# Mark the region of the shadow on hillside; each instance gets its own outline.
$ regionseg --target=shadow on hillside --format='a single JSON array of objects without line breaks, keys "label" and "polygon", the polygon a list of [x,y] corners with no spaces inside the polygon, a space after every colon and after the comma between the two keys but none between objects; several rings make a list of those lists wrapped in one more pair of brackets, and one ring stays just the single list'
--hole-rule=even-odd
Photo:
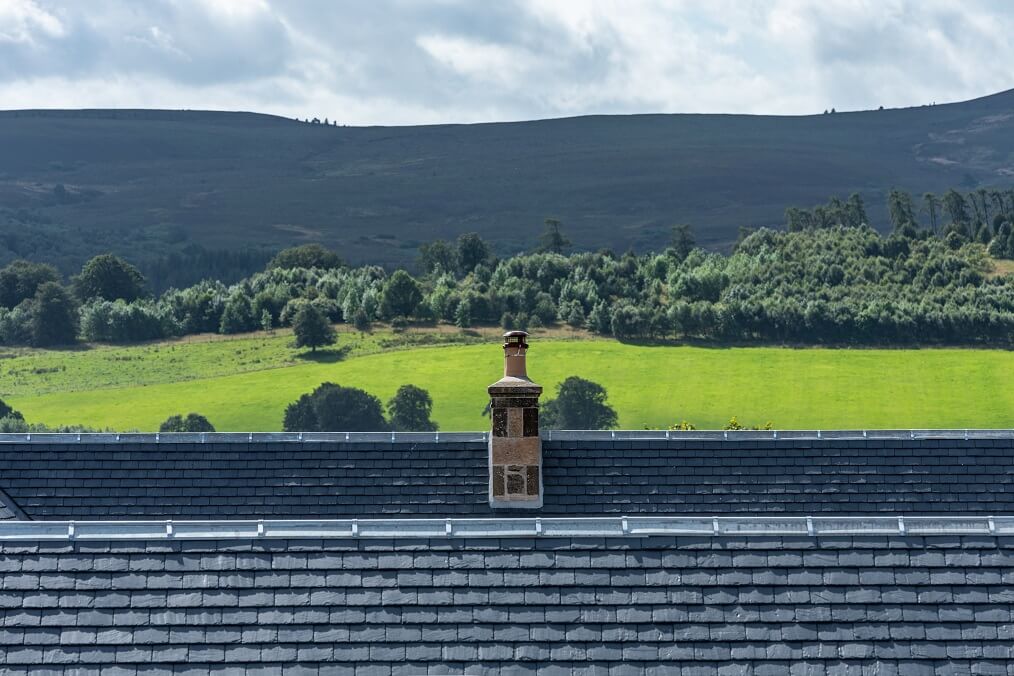
[{"label": "shadow on hillside", "polygon": [[316,352],[308,351],[303,352],[296,355],[298,359],[320,363],[335,363],[344,360],[348,355],[351,349],[349,346],[343,346],[338,348],[317,350]]}]

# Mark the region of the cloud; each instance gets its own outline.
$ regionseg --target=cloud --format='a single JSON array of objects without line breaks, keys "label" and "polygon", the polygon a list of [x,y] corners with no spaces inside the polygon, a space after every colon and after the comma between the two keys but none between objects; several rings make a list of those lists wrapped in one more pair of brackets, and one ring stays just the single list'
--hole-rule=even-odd
[{"label": "cloud", "polygon": [[1014,40],[1014,7],[1001,0],[973,0],[957,6],[945,0],[714,0],[704,3],[687,0],[510,0],[481,4],[466,0],[338,2],[329,0],[90,0],[86,3],[50,0],[0,0],[0,99],[5,107],[160,107],[245,109],[302,117],[327,117],[349,124],[390,124],[525,119],[599,113],[670,112],[814,113],[833,106],[840,110],[911,105],[971,98],[1014,86],[1005,60]]},{"label": "cloud", "polygon": [[4,0],[0,5],[0,43],[13,43],[25,45],[35,45],[37,37],[61,37],[64,33],[64,27],[57,17],[45,11],[30,0]]}]

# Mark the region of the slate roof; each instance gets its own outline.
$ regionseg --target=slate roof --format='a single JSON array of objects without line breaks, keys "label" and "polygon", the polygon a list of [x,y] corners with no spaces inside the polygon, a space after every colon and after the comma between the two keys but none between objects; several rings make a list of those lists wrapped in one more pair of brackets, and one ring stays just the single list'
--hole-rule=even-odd
[{"label": "slate roof", "polygon": [[[482,435],[363,436],[193,435],[188,437],[0,435],[0,509],[19,518],[0,522],[0,671],[7,673],[167,673],[490,674],[1014,674],[1014,433],[743,433],[554,434],[544,440],[545,507],[537,512],[492,512],[486,503],[487,447]],[[86,519],[213,519],[207,522],[85,523]],[[660,535],[659,514],[671,525]],[[378,524],[368,517],[400,517]]]},{"label": "slate roof", "polygon": [[0,488],[0,521],[19,519],[24,519],[25,515],[11,498]]},{"label": "slate roof", "polygon": [[427,674],[465,673],[541,674],[1014,674],[1014,538],[989,536],[872,536],[814,538],[804,537],[716,537],[345,539],[289,540],[0,542],[0,664],[5,675],[30,672],[105,673],[204,673],[229,667],[231,673]]},{"label": "slate roof", "polygon": [[[187,518],[191,519],[487,516],[495,514],[487,505],[487,447],[478,433],[445,441],[390,440],[390,435],[363,436],[373,441],[279,441],[276,435],[212,435],[185,442],[134,438],[82,437],[9,436],[0,445],[0,486],[30,519],[104,519]],[[758,433],[682,435],[611,439],[609,435],[555,435],[544,441],[545,503],[541,515],[648,514],[1014,514],[1014,434],[978,433],[943,435],[832,433]]]}]

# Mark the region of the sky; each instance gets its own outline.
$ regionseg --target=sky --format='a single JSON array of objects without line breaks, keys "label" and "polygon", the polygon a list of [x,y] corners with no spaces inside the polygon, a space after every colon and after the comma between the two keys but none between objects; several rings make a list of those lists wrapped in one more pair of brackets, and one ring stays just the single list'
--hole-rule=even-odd
[{"label": "sky", "polygon": [[256,111],[301,118],[320,117],[351,125],[454,123],[533,119],[590,114],[680,112],[802,114],[959,101],[1013,88],[1014,1],[989,0],[433,0],[0,0],[0,109],[125,107]]}]

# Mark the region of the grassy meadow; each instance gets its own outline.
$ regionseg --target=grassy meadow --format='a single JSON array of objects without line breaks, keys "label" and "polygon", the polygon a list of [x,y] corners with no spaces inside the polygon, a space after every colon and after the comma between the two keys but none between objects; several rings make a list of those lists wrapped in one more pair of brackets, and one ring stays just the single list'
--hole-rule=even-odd
[{"label": "grassy meadow", "polygon": [[[485,387],[498,377],[503,363],[496,329],[464,333],[446,330],[414,330],[400,336],[384,330],[369,334],[341,332],[338,349],[313,355],[292,349],[288,332],[228,338],[202,337],[127,347],[100,346],[68,351],[10,350],[0,353],[0,396],[23,412],[29,421],[151,431],[170,414],[194,411],[206,415],[220,431],[279,431],[285,405],[324,381],[359,387],[387,400],[402,383],[413,383],[428,390],[434,401],[434,418],[444,431],[484,429]],[[1014,427],[1014,351],[951,349],[798,349],[778,347],[709,347],[627,344],[565,331],[548,331],[534,336],[529,361],[530,374],[550,391],[566,376],[579,375],[604,384],[623,428],[662,427],[685,418],[701,428],[718,428],[733,415],[749,425],[772,421],[777,428],[885,428]]]}]

